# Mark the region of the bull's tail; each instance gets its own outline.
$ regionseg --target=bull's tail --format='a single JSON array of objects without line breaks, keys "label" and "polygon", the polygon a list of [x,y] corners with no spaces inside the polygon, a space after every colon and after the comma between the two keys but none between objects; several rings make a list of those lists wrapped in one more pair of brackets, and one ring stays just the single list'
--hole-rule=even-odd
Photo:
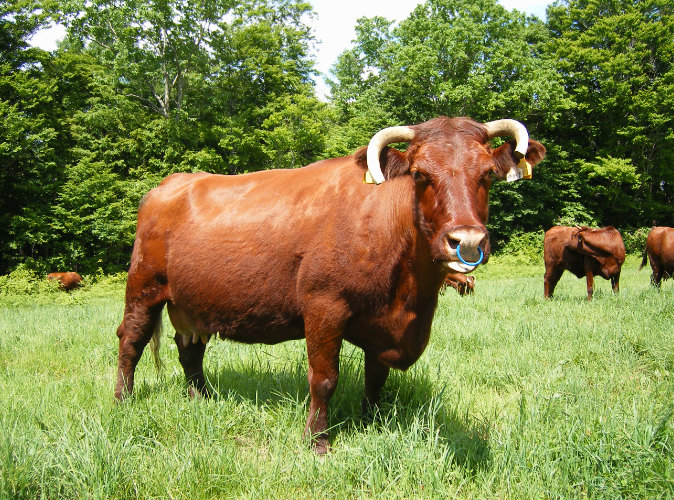
[{"label": "bull's tail", "polygon": [[162,370],[163,366],[159,355],[159,351],[161,342],[161,335],[163,331],[163,322],[161,310],[155,322],[153,333],[150,343],[150,346],[156,369],[158,372]]},{"label": "bull's tail", "polygon": [[638,269],[639,271],[646,265],[648,256],[647,254],[647,250],[645,249],[641,264],[640,265]]}]

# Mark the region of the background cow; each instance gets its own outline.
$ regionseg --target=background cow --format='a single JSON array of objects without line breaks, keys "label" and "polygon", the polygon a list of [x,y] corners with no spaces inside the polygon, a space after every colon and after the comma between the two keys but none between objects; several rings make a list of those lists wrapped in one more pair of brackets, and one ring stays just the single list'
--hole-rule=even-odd
[{"label": "background cow", "polygon": [[52,273],[48,274],[47,279],[51,281],[55,281],[59,282],[59,288],[66,291],[71,291],[81,285],[82,277],[78,273],[74,272],[66,272],[64,273]]},{"label": "background cow", "polygon": [[448,273],[443,284],[443,289],[450,287],[454,288],[461,296],[474,293],[475,276],[458,273]]},{"label": "background cow", "polygon": [[651,282],[656,287],[660,287],[662,279],[668,279],[674,272],[674,228],[666,227],[655,227],[649,233],[647,240],[643,258],[639,270],[644,267],[648,257],[652,269]]},{"label": "background cow", "polygon": [[592,299],[593,294],[594,276],[600,276],[611,281],[613,291],[618,293],[621,267],[625,259],[625,249],[620,233],[612,227],[593,229],[586,227],[574,227],[556,226],[545,233],[544,244],[545,275],[544,280],[544,295],[547,299],[552,296],[556,285],[566,269],[579,278],[585,276],[587,280],[587,288],[588,300]]},{"label": "background cow", "polygon": [[[262,171],[234,176],[200,173],[171,175],[145,196],[139,208],[137,230],[128,276],[124,317],[117,331],[119,342],[118,374],[115,394],[120,400],[133,390],[135,368],[147,344],[157,337],[163,305],[176,331],[175,341],[192,396],[209,392],[202,369],[206,344],[213,335],[242,342],[271,344],[305,337],[309,366],[308,373],[311,401],[304,434],[312,438],[317,454],[328,450],[328,403],[337,386],[340,348],[345,340],[365,351],[365,380],[364,409],[377,403],[391,367],[406,370],[420,357],[428,342],[439,291],[448,271],[469,272],[490,255],[486,225],[491,177],[516,179],[544,157],[545,147],[529,139],[524,125],[509,119],[482,124],[467,118],[438,118],[415,126],[386,128],[374,135],[369,145],[353,155],[321,161],[299,169]],[[516,137],[492,150],[489,138],[507,135]],[[410,142],[405,153],[386,146],[397,142]]]}]

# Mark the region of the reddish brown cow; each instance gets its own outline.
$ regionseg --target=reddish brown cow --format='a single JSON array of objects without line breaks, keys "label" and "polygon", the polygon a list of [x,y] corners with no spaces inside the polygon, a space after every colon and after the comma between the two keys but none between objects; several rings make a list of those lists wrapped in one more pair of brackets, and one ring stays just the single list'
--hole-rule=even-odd
[{"label": "reddish brown cow", "polygon": [[458,273],[448,273],[442,288],[453,287],[461,296],[474,294],[475,276]]},{"label": "reddish brown cow", "polygon": [[574,227],[556,226],[545,233],[544,244],[545,275],[544,280],[544,295],[547,299],[552,296],[556,285],[566,269],[579,278],[586,276],[588,300],[592,299],[594,288],[594,276],[600,276],[611,281],[613,291],[617,293],[619,289],[619,279],[622,265],[625,259],[625,249],[620,233],[612,227],[593,229],[586,227]]},{"label": "reddish brown cow", "polygon": [[[365,379],[364,408],[377,403],[390,368],[407,369],[418,359],[427,345],[439,291],[448,271],[469,272],[490,255],[486,225],[491,177],[523,177],[519,168],[542,161],[546,148],[529,138],[521,123],[508,119],[482,124],[467,118],[438,118],[415,126],[386,128],[375,135],[368,146],[350,156],[320,161],[300,169],[263,171],[235,176],[200,173],[171,175],[145,196],[139,208],[137,230],[128,277],[124,318],[117,331],[119,339],[118,375],[115,394],[120,400],[133,390],[135,369],[146,345],[156,336],[164,304],[176,332],[175,341],[192,396],[209,392],[202,368],[206,343],[214,335],[241,342],[271,344],[305,337],[309,366],[310,406],[305,431],[319,454],[328,451],[327,408],[338,381],[339,353],[344,340],[365,351]],[[492,150],[489,138],[510,135],[516,138]],[[396,142],[410,142],[405,153],[386,146]]]},{"label": "reddish brown cow", "polygon": [[48,274],[47,279],[53,281],[59,281],[59,288],[66,291],[71,291],[81,285],[82,277],[78,273],[74,272],[66,272],[64,273],[52,273]]},{"label": "reddish brown cow", "polygon": [[651,282],[653,285],[659,288],[663,278],[666,280],[674,274],[674,228],[666,227],[655,227],[648,234],[644,255],[639,270],[644,267],[648,257],[652,269]]}]

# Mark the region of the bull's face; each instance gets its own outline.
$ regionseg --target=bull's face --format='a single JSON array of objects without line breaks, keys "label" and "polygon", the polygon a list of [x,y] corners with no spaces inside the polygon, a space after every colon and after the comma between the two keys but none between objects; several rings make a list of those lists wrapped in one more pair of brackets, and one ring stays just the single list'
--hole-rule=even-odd
[{"label": "bull's face", "polygon": [[534,165],[543,159],[546,149],[537,142],[520,137],[515,141],[511,141],[494,150],[490,146],[488,128],[483,125],[466,118],[453,119],[439,118],[414,127],[402,127],[410,131],[411,144],[404,156],[406,167],[404,174],[412,178],[415,188],[420,226],[428,241],[432,258],[450,270],[466,273],[487,260],[490,252],[489,236],[485,226],[488,216],[488,195],[493,177],[502,178],[515,169],[519,161],[517,150],[522,148],[530,165]]},{"label": "bull's face", "polygon": [[572,238],[573,247],[580,254],[591,257],[596,263],[593,274],[601,276],[608,279],[619,274],[625,259],[624,245],[615,230],[601,229],[579,231]]},{"label": "bull's face", "polygon": [[456,271],[467,272],[475,268],[478,263],[487,259],[489,254],[489,237],[485,226],[488,215],[488,194],[491,183],[492,160],[486,149],[477,143],[468,148],[454,139],[454,144],[443,141],[435,141],[421,144],[416,154],[412,151],[410,174],[415,183],[421,226],[429,241],[433,259]]}]

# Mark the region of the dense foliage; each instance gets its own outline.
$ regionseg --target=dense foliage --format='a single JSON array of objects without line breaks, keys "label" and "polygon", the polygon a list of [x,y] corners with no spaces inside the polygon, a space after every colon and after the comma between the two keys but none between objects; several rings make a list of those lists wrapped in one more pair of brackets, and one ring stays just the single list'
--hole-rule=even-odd
[{"label": "dense foliage", "polygon": [[[665,0],[559,0],[549,7],[547,22],[505,9],[494,0],[428,0],[397,25],[382,17],[359,19],[353,46],[343,52],[331,71],[329,103],[318,99],[314,88],[313,35],[308,23],[311,6],[300,0],[70,0],[59,2],[13,1],[0,6],[0,274],[21,267],[38,270],[118,271],[126,268],[133,239],[136,208],[144,193],[171,172],[200,170],[231,174],[270,168],[295,168],[320,158],[350,153],[367,142],[372,133],[385,126],[416,123],[440,115],[465,115],[484,121],[505,117],[520,119],[549,150],[531,182],[493,184],[489,227],[496,249],[521,234],[538,233],[556,223],[615,226],[642,241],[638,228],[671,224],[674,213],[674,68],[674,6]],[[65,25],[68,35],[53,54],[29,47],[27,39],[52,20]]]}]

